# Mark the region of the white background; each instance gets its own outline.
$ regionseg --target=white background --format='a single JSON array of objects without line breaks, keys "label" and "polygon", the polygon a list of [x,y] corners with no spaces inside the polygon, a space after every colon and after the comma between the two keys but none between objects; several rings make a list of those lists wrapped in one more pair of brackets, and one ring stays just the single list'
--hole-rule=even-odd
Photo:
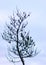
[{"label": "white background", "polygon": [[[25,12],[31,12],[31,15],[30,18],[28,19],[30,25],[28,26],[28,30],[30,28],[30,34],[34,40],[37,46],[42,51],[36,57],[33,57],[33,58],[27,58],[27,59],[25,59],[25,63],[26,65],[46,65],[46,0],[0,0],[0,33],[2,33],[2,32],[4,28],[3,27],[6,21],[8,21],[8,16],[12,15],[13,12],[14,11],[16,10],[16,7],[18,7],[21,10],[25,11]],[[13,63],[12,63],[7,60],[7,58],[5,56],[7,51],[6,49],[7,49],[6,44],[8,43],[1,38],[1,34],[0,34],[0,65],[13,65]],[[18,65],[18,64],[21,65],[21,62],[18,62],[15,65]],[[30,19],[30,20],[29,19]]]}]

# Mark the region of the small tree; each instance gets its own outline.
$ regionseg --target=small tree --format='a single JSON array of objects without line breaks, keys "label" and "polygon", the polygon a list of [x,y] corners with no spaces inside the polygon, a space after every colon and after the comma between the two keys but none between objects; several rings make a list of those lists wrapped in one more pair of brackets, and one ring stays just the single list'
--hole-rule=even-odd
[{"label": "small tree", "polygon": [[9,54],[8,58],[10,61],[14,63],[16,61],[13,59],[17,59],[16,58],[14,55],[20,56],[18,57],[20,58],[23,65],[25,65],[24,60],[24,58],[31,57],[35,56],[37,53],[35,49],[34,51],[35,43],[33,41],[31,36],[29,36],[29,31],[28,33],[24,30],[28,23],[26,22],[25,24],[24,20],[28,18],[30,15],[29,13],[28,16],[25,12],[21,13],[19,13],[21,12],[17,10],[16,17],[13,13],[13,16],[10,17],[10,24],[6,24],[7,29],[5,30],[4,31],[2,35],[2,38],[7,41],[8,41],[8,42],[11,46],[11,43],[15,42],[15,46],[13,43],[14,47],[13,45],[12,48],[8,47],[8,56]]}]

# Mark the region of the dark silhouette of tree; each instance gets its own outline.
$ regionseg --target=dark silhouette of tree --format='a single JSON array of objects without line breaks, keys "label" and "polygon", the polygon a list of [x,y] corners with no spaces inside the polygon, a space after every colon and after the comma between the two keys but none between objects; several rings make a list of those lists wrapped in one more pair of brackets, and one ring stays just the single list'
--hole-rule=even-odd
[{"label": "dark silhouette of tree", "polygon": [[16,17],[14,12],[13,14],[14,15],[10,17],[10,24],[6,24],[7,29],[5,30],[4,31],[2,35],[2,38],[7,41],[8,41],[8,42],[11,46],[11,43],[15,42],[15,46],[13,43],[14,47],[13,45],[12,48],[8,47],[8,56],[9,54],[8,58],[10,61],[14,63],[15,62],[14,58],[15,59],[17,58],[13,55],[16,55],[20,58],[23,65],[25,65],[24,60],[24,58],[36,56],[34,55],[37,55],[37,49],[34,50],[35,45],[34,41],[33,41],[31,36],[29,36],[29,31],[28,33],[24,30],[28,23],[27,21],[25,24],[24,20],[28,18],[30,15],[31,14],[26,14],[26,12],[20,13],[21,12],[17,10]]}]

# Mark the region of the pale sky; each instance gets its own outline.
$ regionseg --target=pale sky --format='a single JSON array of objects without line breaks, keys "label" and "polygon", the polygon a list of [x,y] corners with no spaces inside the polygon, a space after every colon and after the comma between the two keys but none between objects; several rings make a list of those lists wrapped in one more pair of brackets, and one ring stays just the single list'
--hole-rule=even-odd
[{"label": "pale sky", "polygon": [[[4,28],[3,27],[6,21],[8,21],[8,16],[12,15],[13,11],[16,11],[16,7],[18,7],[21,11],[30,12],[31,12],[31,15],[29,19],[28,18],[29,23],[29,27],[27,28],[30,28],[30,34],[34,40],[37,46],[41,51],[37,56],[33,58],[29,58],[25,59],[25,64],[28,65],[46,65],[46,0],[0,0],[0,33],[2,33],[2,32]],[[1,37],[1,34],[0,35],[0,65],[14,65],[13,63],[10,63],[5,56],[7,51],[6,48],[7,48],[6,45],[7,41],[6,43]],[[15,65],[19,65],[17,64],[21,65],[21,62],[15,64]]]}]

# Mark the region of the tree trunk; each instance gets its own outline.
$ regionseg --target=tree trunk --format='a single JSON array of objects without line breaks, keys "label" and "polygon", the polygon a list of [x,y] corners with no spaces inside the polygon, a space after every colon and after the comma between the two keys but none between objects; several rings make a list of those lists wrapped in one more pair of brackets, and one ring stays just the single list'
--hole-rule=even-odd
[{"label": "tree trunk", "polygon": [[18,29],[17,32],[17,50],[20,58],[23,65],[25,65],[23,58],[21,56],[18,45]]}]

